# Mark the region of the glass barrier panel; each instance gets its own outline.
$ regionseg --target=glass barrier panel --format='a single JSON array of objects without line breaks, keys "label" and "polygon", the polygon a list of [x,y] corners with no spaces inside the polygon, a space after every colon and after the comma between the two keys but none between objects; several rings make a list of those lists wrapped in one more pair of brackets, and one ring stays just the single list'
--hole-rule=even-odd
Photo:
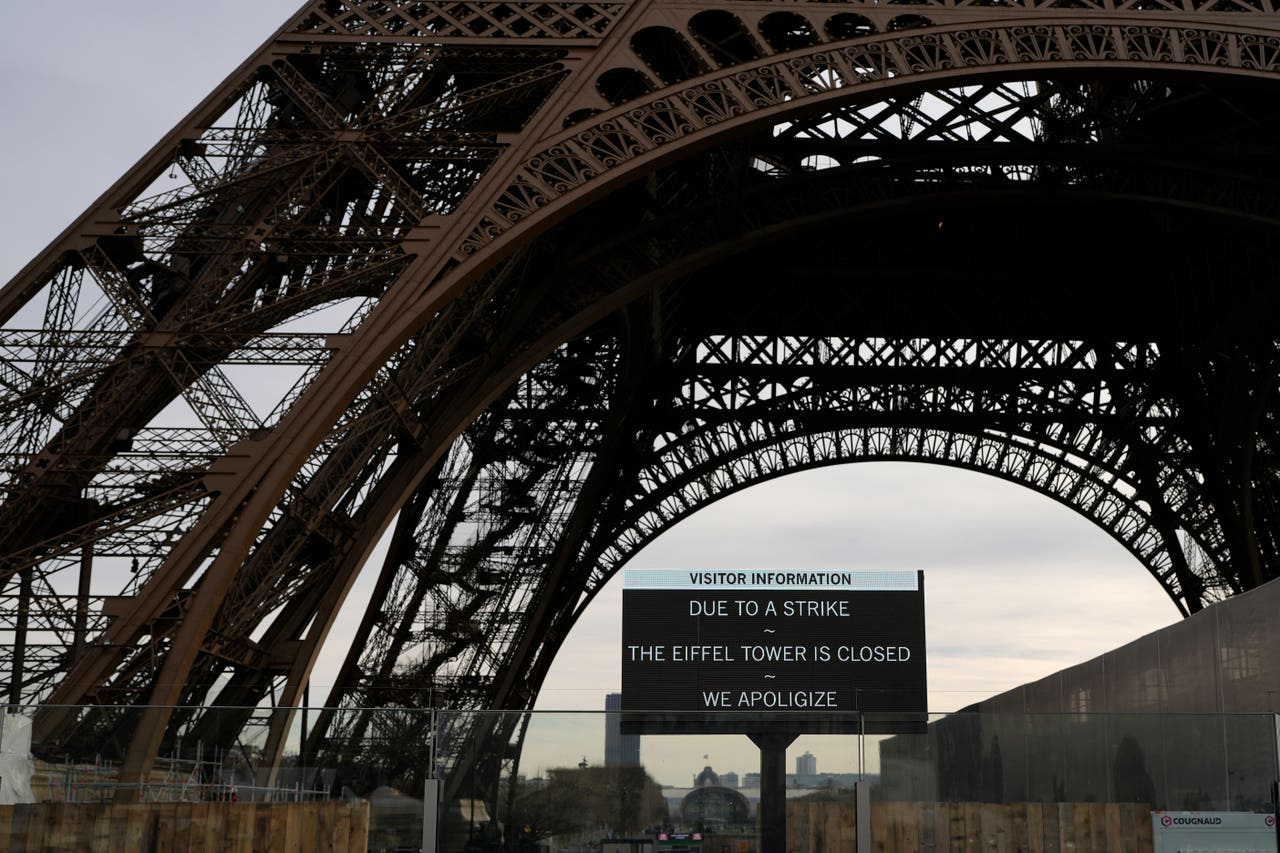
[{"label": "glass barrier panel", "polygon": [[[349,803],[364,809],[369,849],[418,850],[434,813],[440,852],[536,851],[760,853],[768,844],[815,853],[853,853],[860,833],[878,850],[953,849],[1003,840],[1012,849],[1127,848],[1151,836],[1153,816],[1164,811],[1273,814],[1272,785],[1278,776],[1275,715],[1163,714],[954,714],[904,719],[783,714],[765,717],[652,715],[631,719],[623,712],[469,712],[408,708],[173,708],[159,756],[141,782],[120,777],[131,734],[149,709],[111,706],[59,708],[9,708],[0,737],[0,802],[104,804],[128,800],[159,805],[189,803]],[[36,738],[42,713],[59,715],[58,738]]]},{"label": "glass barrier panel", "polygon": [[1150,849],[1152,813],[1169,811],[1275,813],[1272,786],[1279,775],[1275,715],[1167,714],[960,714],[931,717],[926,732],[866,737],[867,769],[872,785],[871,834],[875,850],[892,851],[926,848],[955,849],[957,844],[978,844],[983,850],[1000,842],[1028,849]]}]

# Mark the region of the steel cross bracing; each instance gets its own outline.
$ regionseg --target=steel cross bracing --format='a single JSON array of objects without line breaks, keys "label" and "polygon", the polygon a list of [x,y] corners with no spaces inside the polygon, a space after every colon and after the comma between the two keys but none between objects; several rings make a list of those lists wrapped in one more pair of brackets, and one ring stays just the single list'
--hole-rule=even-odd
[{"label": "steel cross bracing", "polygon": [[[794,339],[719,337],[696,343],[690,373],[670,407],[669,426],[659,433],[653,459],[644,466],[637,492],[628,499],[627,527],[608,533],[604,553],[593,556],[601,579],[656,533],[720,495],[785,472],[850,459],[922,459],[994,473],[1054,497],[1107,529],[1156,572],[1177,601],[1184,596],[1170,565],[1182,544],[1164,540],[1127,473],[1129,449],[1116,433],[1165,428],[1177,416],[1171,405],[1154,406],[1139,418],[1124,408],[1132,389],[1148,385],[1159,359],[1154,347],[1117,345],[1113,353],[1079,342]],[[1190,496],[1183,471],[1165,470],[1161,499],[1177,501],[1176,512]]]},{"label": "steel cross bracing", "polygon": [[[1272,249],[1279,220],[1272,90],[1280,67],[1278,14],[1264,2],[840,5],[798,2],[410,3],[321,1],[308,4],[0,293],[1,623],[10,700],[102,705],[96,713],[42,710],[37,737],[73,747],[114,732],[136,777],[178,730],[224,741],[246,726],[265,726],[269,775],[332,619],[384,530],[392,544],[330,705],[429,703],[450,707],[528,708],[559,644],[590,595],[645,541],[716,496],[790,470],[861,458],[921,459],[974,468],[1029,485],[1089,516],[1138,556],[1186,611],[1277,575]],[[313,726],[312,745],[342,751],[385,720],[343,709]],[[165,708],[205,703],[285,710],[219,715]],[[114,708],[125,701],[157,706],[137,715]]]}]

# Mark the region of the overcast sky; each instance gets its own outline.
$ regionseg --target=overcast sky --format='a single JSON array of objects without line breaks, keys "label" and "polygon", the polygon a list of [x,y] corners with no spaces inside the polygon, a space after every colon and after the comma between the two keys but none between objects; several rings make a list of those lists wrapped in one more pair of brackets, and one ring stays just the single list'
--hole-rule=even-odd
[{"label": "overcast sky", "polygon": [[[1088,658],[1176,620],[1176,610],[1150,575],[1113,540],[1065,508],[1022,488],[976,474],[923,465],[863,464],[794,475],[725,499],[668,532],[640,555],[632,565],[731,568],[837,567],[925,570],[930,708],[949,711]],[[281,24],[299,5],[291,0],[206,0],[200,3],[80,0],[55,4],[11,4],[0,37],[0,115],[5,117],[0,185],[5,220],[0,237],[0,280],[8,280]],[[594,603],[558,658],[538,708],[600,709],[604,694],[619,688],[621,586],[615,582]],[[721,770],[749,771],[750,754],[732,739],[712,744],[686,742],[662,748],[663,781],[679,782],[701,769],[704,755]],[[851,760],[850,746],[798,742],[819,755],[819,770],[834,770]],[[599,761],[604,743],[579,732],[571,750]],[[557,763],[562,748],[546,748],[530,764]]]}]

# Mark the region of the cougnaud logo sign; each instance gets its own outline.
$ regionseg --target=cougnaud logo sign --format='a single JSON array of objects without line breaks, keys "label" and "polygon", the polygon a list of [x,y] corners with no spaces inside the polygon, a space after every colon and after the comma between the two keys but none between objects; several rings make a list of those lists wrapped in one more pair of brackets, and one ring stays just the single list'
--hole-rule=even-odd
[{"label": "cougnaud logo sign", "polygon": [[1175,817],[1168,815],[1163,815],[1160,822],[1165,826],[1184,825],[1207,826],[1222,825],[1223,821],[1222,816],[1181,816]]},{"label": "cougnaud logo sign", "polygon": [[[1254,849],[1253,842],[1273,838],[1276,830],[1277,816],[1272,813],[1231,812],[1205,812],[1183,811],[1179,812],[1152,812],[1153,828],[1159,838],[1163,838],[1170,842],[1193,837],[1211,835],[1218,844],[1244,845],[1241,849]],[[1156,851],[1183,849],[1156,844]],[[1265,845],[1261,849],[1276,849]]]}]

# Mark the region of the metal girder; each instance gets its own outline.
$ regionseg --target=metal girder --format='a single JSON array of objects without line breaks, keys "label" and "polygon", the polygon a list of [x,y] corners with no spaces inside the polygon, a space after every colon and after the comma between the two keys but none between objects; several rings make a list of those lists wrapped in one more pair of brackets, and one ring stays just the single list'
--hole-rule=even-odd
[{"label": "metal girder", "polygon": [[[37,736],[71,746],[135,723],[124,772],[138,779],[179,727],[224,740],[256,714],[214,717],[173,705],[295,702],[355,575],[392,516],[402,514],[370,608],[310,742],[341,756],[380,720],[355,709],[373,702],[526,709],[577,612],[639,545],[719,495],[792,470],[856,459],[918,459],[968,467],[1027,484],[1084,514],[1131,549],[1186,611],[1277,576],[1280,554],[1276,473],[1274,237],[1280,225],[1274,89],[1280,84],[1280,14],[1258,2],[844,3],[751,2],[415,3],[316,0],[298,14],[0,293],[0,633],[14,641],[6,675],[11,701],[150,703],[139,715],[42,710]],[[280,710],[267,723],[274,764],[291,716]],[[253,376],[268,365],[290,368],[267,394]],[[510,719],[495,728],[495,749],[519,727]]]}]

